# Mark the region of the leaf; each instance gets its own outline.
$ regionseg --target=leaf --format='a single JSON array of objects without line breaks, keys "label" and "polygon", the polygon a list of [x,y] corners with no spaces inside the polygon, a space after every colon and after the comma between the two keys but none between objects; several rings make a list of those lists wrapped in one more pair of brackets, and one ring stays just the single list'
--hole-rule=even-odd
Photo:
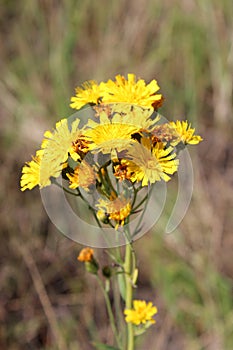
[{"label": "leaf", "polygon": [[101,343],[94,342],[92,343],[96,348],[98,350],[119,350],[121,349],[111,346]]},{"label": "leaf", "polygon": [[106,278],[105,285],[105,290],[108,294],[110,290],[110,281],[107,279]]},{"label": "leaf", "polygon": [[124,301],[125,299],[126,288],[125,285],[125,274],[119,274],[117,275],[119,288],[121,296],[123,299]]},{"label": "leaf", "polygon": [[138,275],[138,270],[136,267],[133,272],[132,278],[132,282],[135,287],[137,281]]}]

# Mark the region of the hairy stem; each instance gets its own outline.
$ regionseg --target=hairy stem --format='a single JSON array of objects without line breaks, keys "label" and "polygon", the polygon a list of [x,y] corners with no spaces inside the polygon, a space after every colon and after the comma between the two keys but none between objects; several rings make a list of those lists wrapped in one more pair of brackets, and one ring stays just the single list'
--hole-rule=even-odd
[{"label": "hairy stem", "polygon": [[120,340],[118,334],[118,333],[115,322],[114,316],[113,314],[111,305],[108,293],[107,292],[105,289],[103,284],[101,280],[98,275],[96,277],[100,287],[103,293],[106,305],[109,318],[112,330],[117,344],[120,350],[121,349],[122,349]]},{"label": "hairy stem", "polygon": [[[125,255],[125,278],[126,292],[126,296],[125,305],[126,309],[131,309],[132,307],[133,293],[132,272],[133,252],[132,247],[130,243],[129,242],[126,246]],[[134,348],[134,337],[133,324],[131,323],[127,323],[127,350],[133,350]]]}]

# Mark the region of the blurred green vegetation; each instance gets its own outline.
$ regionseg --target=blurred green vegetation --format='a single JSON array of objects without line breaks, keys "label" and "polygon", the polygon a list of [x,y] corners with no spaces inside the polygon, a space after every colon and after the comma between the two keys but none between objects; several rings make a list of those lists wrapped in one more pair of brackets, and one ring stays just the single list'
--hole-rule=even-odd
[{"label": "blurred green vegetation", "polygon": [[[55,2],[51,0],[29,1],[2,0],[0,4],[1,51],[0,70],[0,157],[1,161],[0,212],[0,232],[1,236],[0,257],[1,266],[0,277],[1,292],[0,299],[0,348],[4,350],[55,349],[93,350],[92,341],[112,341],[103,299],[92,277],[86,276],[81,265],[76,260],[76,256],[81,247],[62,236],[49,221],[41,203],[39,191],[21,193],[19,189],[20,172],[23,163],[28,160],[40,143],[44,130],[52,128],[55,121],[72,113],[69,107],[69,98],[73,95],[75,86],[89,79],[106,80],[120,74],[132,72],[148,81],[156,77],[166,100],[161,112],[169,119],[188,118],[205,140],[194,150],[189,148],[193,162],[195,181],[192,202],[184,221],[172,235],[163,234],[170,212],[169,200],[160,220],[152,231],[135,244],[139,260],[140,275],[137,296],[154,300],[159,310],[156,323],[138,343],[138,349],[178,350],[229,350],[233,348],[232,251],[233,246],[232,223],[232,155],[233,27],[233,1],[202,0],[165,1],[149,0],[108,1],[72,0]],[[170,203],[174,203],[176,189],[169,184],[171,190]],[[105,251],[100,250],[96,253],[104,262],[107,258]]]}]

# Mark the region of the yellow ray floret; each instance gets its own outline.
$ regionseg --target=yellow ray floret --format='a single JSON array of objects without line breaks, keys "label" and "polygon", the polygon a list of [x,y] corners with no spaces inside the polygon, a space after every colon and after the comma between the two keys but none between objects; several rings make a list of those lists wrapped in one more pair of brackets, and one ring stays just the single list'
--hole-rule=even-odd
[{"label": "yellow ray floret", "polygon": [[76,96],[71,97],[71,102],[70,106],[75,109],[79,109],[88,103],[96,105],[102,103],[106,104],[111,103],[119,103],[124,102],[141,106],[148,107],[152,107],[156,109],[162,105],[163,98],[161,94],[157,94],[157,91],[160,89],[158,85],[156,80],[152,80],[148,85],[142,78],[137,80],[135,74],[128,74],[127,79],[124,76],[118,75],[115,77],[115,81],[111,80],[98,84],[94,81],[88,81],[84,83],[81,87],[76,87]]},{"label": "yellow ray floret", "polygon": [[64,163],[68,160],[68,152],[72,146],[72,143],[83,133],[78,127],[80,120],[76,119],[71,126],[71,131],[69,128],[67,119],[63,119],[56,124],[56,129],[52,132],[46,132],[44,141],[42,142],[43,154],[41,161],[40,171],[41,173],[41,179],[40,186],[43,187],[50,177],[58,177],[62,171]]},{"label": "yellow ray floret", "polygon": [[134,141],[132,138],[132,135],[140,130],[140,128],[138,125],[126,124],[119,123],[117,114],[110,120],[105,112],[100,114],[100,122],[98,123],[90,119],[86,127],[88,128],[85,132],[84,138],[89,142],[89,150],[96,152],[100,151],[105,154],[110,153],[113,151],[117,151],[119,152],[128,148]]},{"label": "yellow ray floret", "polygon": [[[124,222],[126,218],[130,215],[131,209],[131,204],[129,200],[123,197],[118,197],[113,200],[109,200],[99,199],[99,203],[95,206],[99,209],[97,215],[99,217],[105,214],[107,214],[109,218],[109,219],[114,220],[119,222],[119,224],[124,225]],[[116,228],[116,230],[118,226],[117,224]]]},{"label": "yellow ray floret", "polygon": [[96,173],[91,165],[89,165],[84,159],[75,169],[73,174],[66,174],[70,181],[70,183],[69,187],[73,189],[80,187],[84,188],[87,192],[88,191],[91,185],[95,184],[96,180]]},{"label": "yellow ray floret", "polygon": [[143,300],[134,300],[133,303],[133,308],[131,309],[124,309],[125,319],[127,323],[132,323],[136,325],[144,324],[149,323],[155,323],[155,321],[152,317],[158,312],[156,306],[153,306],[152,302],[145,303],[147,302]]},{"label": "yellow ray floret", "polygon": [[22,190],[31,189],[38,185],[42,188],[47,186],[51,184],[51,177],[58,177],[60,174],[68,157],[68,152],[72,145],[72,142],[76,140],[82,133],[82,131],[78,129],[79,120],[77,119],[73,122],[71,126],[71,131],[69,128],[67,119],[63,119],[57,123],[55,130],[51,131],[46,131],[44,134],[44,139],[42,142],[41,147],[42,149],[37,151],[36,156],[37,157],[33,157],[32,161],[26,163],[22,170],[21,185]]},{"label": "yellow ray floret", "polygon": [[154,110],[152,107],[148,107],[148,108],[135,105],[126,103],[114,103],[116,104],[100,105],[93,108],[97,111],[97,116],[103,116],[103,114],[109,119],[113,122],[123,124],[133,125],[143,130],[151,130],[159,120],[161,118],[158,116],[153,116]]},{"label": "yellow ray floret", "polygon": [[197,135],[194,135],[195,129],[196,128],[191,128],[191,124],[187,124],[189,123],[186,121],[181,121],[177,120],[179,121],[169,123],[171,127],[175,130],[176,134],[176,137],[172,143],[171,143],[173,146],[176,145],[181,142],[185,144],[197,144],[203,140],[201,136]]},{"label": "yellow ray floret", "polygon": [[150,107],[152,106],[156,108],[160,106],[162,102],[162,95],[155,93],[160,89],[156,80],[152,80],[147,86],[143,79],[136,80],[136,76],[133,74],[128,74],[128,81],[124,76],[118,75],[115,77],[115,81],[110,80],[104,84],[103,103],[107,103],[124,102],[146,107]]},{"label": "yellow ray floret", "polygon": [[131,177],[131,181],[142,182],[142,186],[146,186],[160,180],[169,181],[170,179],[170,175],[174,174],[177,171],[179,162],[178,159],[174,159],[177,155],[174,153],[172,153],[173,149],[172,147],[164,148],[163,143],[158,143],[151,149],[149,140],[144,139],[141,144],[137,143],[132,147],[130,147],[125,158],[129,159],[124,161],[128,168],[127,170],[132,173]]},{"label": "yellow ray floret", "polygon": [[[27,189],[31,190],[32,189],[40,183],[40,167],[41,157],[39,156],[34,156],[36,157],[32,157],[32,159],[30,162],[26,162],[22,170],[22,175],[20,184],[21,186],[21,190],[24,191]],[[50,183],[51,182],[48,182],[48,186]]]},{"label": "yellow ray floret", "polygon": [[76,96],[72,97],[71,98],[71,102],[70,107],[75,109],[79,109],[83,107],[85,105],[89,103],[92,104],[98,104],[99,100],[103,94],[102,84],[98,84],[94,81],[86,81],[81,87],[77,87],[76,90]]}]

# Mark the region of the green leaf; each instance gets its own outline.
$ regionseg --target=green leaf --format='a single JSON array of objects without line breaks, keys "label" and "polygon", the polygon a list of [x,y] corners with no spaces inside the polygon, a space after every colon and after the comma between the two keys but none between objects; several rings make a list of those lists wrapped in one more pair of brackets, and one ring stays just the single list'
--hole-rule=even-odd
[{"label": "green leaf", "polygon": [[119,274],[117,275],[119,288],[121,296],[123,299],[124,301],[125,299],[126,290],[125,283],[125,274]]},{"label": "green leaf", "polygon": [[96,348],[98,350],[119,350],[121,349],[111,346],[101,343],[94,342],[92,343]]},{"label": "green leaf", "polygon": [[105,282],[105,290],[108,294],[110,290],[110,281],[107,279]]},{"label": "green leaf", "polygon": [[132,275],[132,280],[133,286],[136,286],[136,284],[138,276],[138,270],[139,269],[135,268]]}]

